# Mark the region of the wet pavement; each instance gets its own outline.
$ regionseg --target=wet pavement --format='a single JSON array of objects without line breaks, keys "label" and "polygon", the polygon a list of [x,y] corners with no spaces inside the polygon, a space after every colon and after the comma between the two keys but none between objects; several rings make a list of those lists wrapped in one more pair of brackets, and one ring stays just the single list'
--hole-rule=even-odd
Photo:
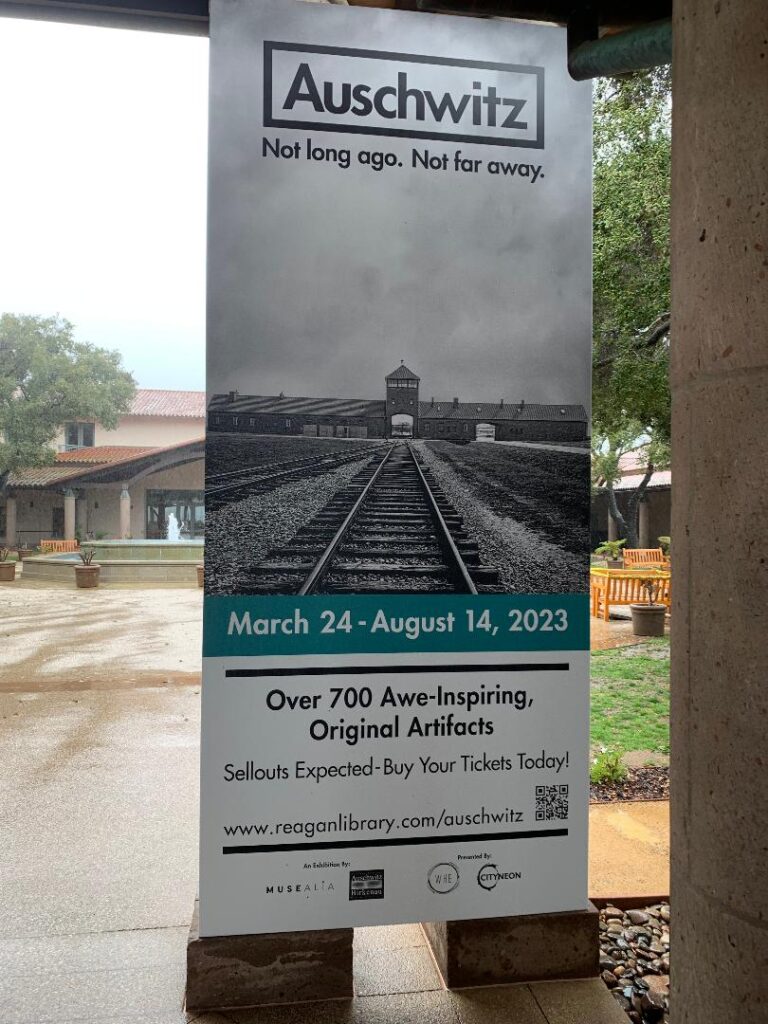
[{"label": "wet pavement", "polygon": [[602,619],[590,616],[590,644],[591,650],[603,650],[616,648],[642,642],[642,638],[635,636],[632,630],[631,620],[626,618],[612,619],[607,622]]},{"label": "wet pavement", "polygon": [[202,590],[188,589],[65,590],[54,588],[23,588],[16,583],[0,587],[0,642],[4,654],[0,662],[0,692],[111,689],[186,683],[199,685],[201,666]]},{"label": "wet pavement", "polygon": [[451,993],[444,989],[418,926],[366,929],[356,932],[355,1000],[189,1017],[182,1012],[186,939],[196,890],[197,854],[199,687],[171,687],[68,692],[20,692],[0,694],[0,756],[3,766],[0,815],[3,825],[3,868],[0,907],[0,1018],[4,1024],[131,1024],[177,1024],[194,1019],[203,1024],[231,1021],[247,1024],[431,1024],[619,1024],[624,1019],[601,981],[535,984]]},{"label": "wet pavement", "polygon": [[[177,1024],[194,1019],[201,1024],[341,1024],[621,1024],[625,1019],[601,981],[538,984],[450,993],[444,989],[418,925],[356,931],[355,1000],[189,1017],[182,1012],[186,942],[197,882],[200,631],[201,593],[193,590],[71,592],[15,588],[13,592],[0,591],[0,637],[5,655],[0,670],[0,817],[3,839],[0,911],[0,1021],[4,1024]],[[667,841],[663,804],[591,807],[590,892],[618,896],[617,887],[659,895]]]}]

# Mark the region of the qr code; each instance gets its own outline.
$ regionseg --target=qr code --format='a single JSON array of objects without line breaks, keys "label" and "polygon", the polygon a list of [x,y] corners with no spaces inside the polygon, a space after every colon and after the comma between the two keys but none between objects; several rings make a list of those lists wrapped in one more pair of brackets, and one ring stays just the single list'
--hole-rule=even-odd
[{"label": "qr code", "polygon": [[548,786],[542,785],[535,787],[536,806],[535,815],[535,821],[563,820],[568,818],[568,799],[569,789],[568,785],[554,785]]}]

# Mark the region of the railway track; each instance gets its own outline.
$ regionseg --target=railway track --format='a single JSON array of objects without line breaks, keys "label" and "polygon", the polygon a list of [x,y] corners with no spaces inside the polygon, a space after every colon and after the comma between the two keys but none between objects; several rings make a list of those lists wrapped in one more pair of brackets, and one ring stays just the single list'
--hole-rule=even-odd
[{"label": "railway track", "polygon": [[467,533],[461,518],[410,444],[387,445],[387,451],[372,455],[365,466],[287,543],[271,552],[248,572],[248,593],[421,593],[473,593],[498,590],[498,571],[481,564],[478,545]]},{"label": "railway track", "polygon": [[310,456],[231,471],[208,477],[206,481],[206,505],[212,510],[234,501],[271,491],[286,483],[323,474],[346,464],[370,458],[371,453],[379,451],[386,446],[381,445],[369,448],[360,448],[348,453]]}]

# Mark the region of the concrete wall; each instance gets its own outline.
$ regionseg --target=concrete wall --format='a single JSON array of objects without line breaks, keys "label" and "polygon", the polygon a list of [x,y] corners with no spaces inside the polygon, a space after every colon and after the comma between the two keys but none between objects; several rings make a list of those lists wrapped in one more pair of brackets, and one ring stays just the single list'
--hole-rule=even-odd
[{"label": "concrete wall", "polygon": [[768,1020],[768,992],[764,983],[768,956],[768,787],[766,780],[768,717],[768,556],[766,552],[768,436],[768,4],[763,0],[676,0],[674,6],[673,243],[672,356],[674,497],[672,523],[674,575],[672,621],[672,890],[674,957],[672,1008],[675,1024],[731,1024]]}]

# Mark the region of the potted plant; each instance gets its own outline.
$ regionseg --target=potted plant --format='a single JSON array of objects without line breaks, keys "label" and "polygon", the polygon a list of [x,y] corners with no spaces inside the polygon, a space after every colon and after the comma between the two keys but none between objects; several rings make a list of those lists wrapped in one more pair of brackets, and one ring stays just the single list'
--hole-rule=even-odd
[{"label": "potted plant", "polygon": [[10,550],[6,548],[0,548],[0,582],[12,582],[15,578],[16,562],[9,559]]},{"label": "potted plant", "polygon": [[668,536],[659,536],[657,539],[663,555],[667,561],[671,562],[671,538]]},{"label": "potted plant", "polygon": [[595,549],[595,554],[604,557],[606,561],[606,566],[610,569],[619,569],[623,568],[623,560],[621,557],[621,549],[626,543],[626,539],[620,540],[607,540]]},{"label": "potted plant", "polygon": [[198,563],[196,566],[198,587],[202,588],[204,585],[204,563]]},{"label": "potted plant", "polygon": [[33,548],[23,546],[19,546],[17,549],[17,558],[20,563],[26,558],[31,557],[35,553]]},{"label": "potted plant", "polygon": [[85,548],[78,552],[81,564],[75,564],[75,570],[76,584],[78,588],[85,589],[96,588],[99,584],[100,564],[93,561],[95,550],[92,548]]},{"label": "potted plant", "polygon": [[630,604],[634,636],[644,636],[663,637],[664,633],[666,609],[665,605],[655,603],[659,583],[647,578],[641,583],[641,587],[646,597],[646,601],[641,604]]}]

